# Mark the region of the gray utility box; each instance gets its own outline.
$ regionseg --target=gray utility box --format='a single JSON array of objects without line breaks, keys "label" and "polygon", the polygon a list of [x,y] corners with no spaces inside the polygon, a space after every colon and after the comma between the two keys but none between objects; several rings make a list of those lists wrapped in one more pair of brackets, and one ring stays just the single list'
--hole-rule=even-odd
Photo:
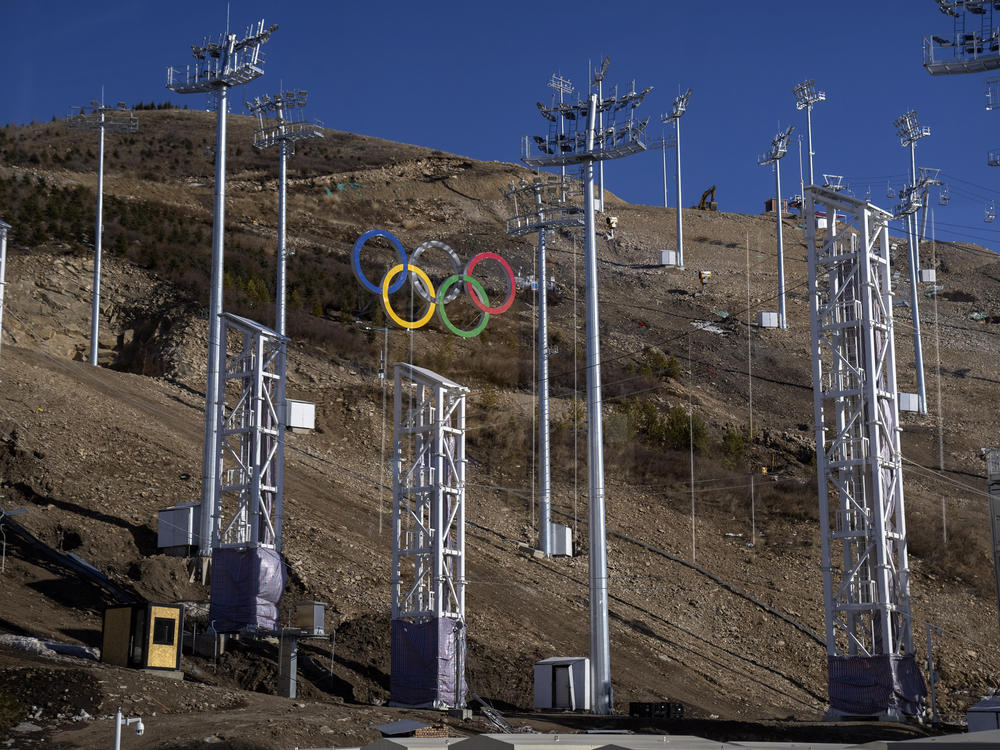
[{"label": "gray utility box", "polygon": [[967,710],[968,732],[974,732],[1000,729],[1000,697],[995,696],[985,698]]},{"label": "gray utility box", "polygon": [[918,281],[924,283],[936,283],[936,269],[922,269],[918,271]]},{"label": "gray utility box", "polygon": [[290,399],[286,399],[286,407],[285,416],[287,429],[293,432],[315,430],[315,403]]},{"label": "gray utility box", "polygon": [[758,314],[758,326],[762,328],[778,328],[778,312],[770,312],[760,311]]},{"label": "gray utility box", "polygon": [[178,504],[172,507],[159,510],[157,532],[158,547],[165,550],[166,554],[174,554],[185,555],[199,543],[198,536],[201,502],[196,502]]},{"label": "gray utility box", "polygon": [[294,627],[301,630],[303,635],[311,635],[320,636],[325,635],[325,603],[316,601],[297,601],[296,605]]},{"label": "gray utility box", "polygon": [[660,265],[665,266],[677,266],[677,252],[672,250],[660,250]]},{"label": "gray utility box", "polygon": [[537,662],[534,666],[534,709],[541,709],[569,711],[589,711],[591,704],[589,659],[585,657],[553,657]]},{"label": "gray utility box", "polygon": [[898,407],[900,412],[919,412],[919,401],[918,394],[914,393],[898,392]]},{"label": "gray utility box", "polygon": [[573,556],[572,532],[569,526],[556,523],[550,524],[551,547],[553,556]]}]

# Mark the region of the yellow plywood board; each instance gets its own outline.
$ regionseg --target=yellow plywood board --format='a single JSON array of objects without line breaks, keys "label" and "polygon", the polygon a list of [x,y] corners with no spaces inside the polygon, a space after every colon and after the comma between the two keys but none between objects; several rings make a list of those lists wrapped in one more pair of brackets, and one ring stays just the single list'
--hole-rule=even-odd
[{"label": "yellow plywood board", "polygon": [[[146,666],[152,668],[176,669],[178,665],[178,658],[180,647],[180,608],[150,605]],[[158,619],[167,619],[173,622],[173,640],[171,644],[154,644],[155,624]]]},{"label": "yellow plywood board", "polygon": [[128,658],[131,633],[131,625],[132,607],[127,607],[107,608],[104,615],[101,657],[102,662],[124,667],[128,665]]}]

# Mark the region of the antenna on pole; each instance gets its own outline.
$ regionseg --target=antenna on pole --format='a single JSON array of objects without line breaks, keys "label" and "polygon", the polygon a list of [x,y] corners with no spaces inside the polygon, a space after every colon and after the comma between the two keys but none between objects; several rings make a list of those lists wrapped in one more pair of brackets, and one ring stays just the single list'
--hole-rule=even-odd
[{"label": "antenna on pole", "polygon": [[779,302],[778,325],[783,330],[787,329],[785,287],[785,282],[783,256],[783,240],[782,207],[780,175],[780,160],[787,154],[789,137],[794,130],[794,126],[790,126],[784,131],[780,132],[772,139],[770,151],[758,158],[758,165],[774,165],[776,177],[776,198],[775,209],[777,221],[778,295]]},{"label": "antenna on pole", "polygon": [[930,135],[930,128],[919,123],[916,111],[910,110],[898,117],[893,123],[902,147],[910,147],[910,183],[900,191],[900,196],[903,200],[904,213],[907,217],[910,284],[910,304],[914,333],[915,366],[917,379],[918,410],[920,414],[927,415],[926,391],[924,377],[917,288],[918,284],[919,254],[919,242],[915,212],[920,208],[919,190],[915,157],[915,146],[918,140]]},{"label": "antenna on pole", "polygon": [[101,101],[91,101],[89,106],[71,107],[71,114],[66,117],[65,121],[69,129],[95,130],[99,132],[98,174],[96,216],[95,226],[91,334],[89,361],[92,366],[97,366],[98,362],[101,270],[102,252],[103,218],[104,136],[106,131],[135,133],[138,129],[138,122],[133,112],[120,101],[117,108],[107,107],[103,104],[104,90],[102,85]]},{"label": "antenna on pole", "polygon": [[683,228],[682,207],[681,182],[680,119],[686,111],[693,90],[689,87],[685,92],[674,99],[671,112],[661,116],[661,122],[666,125],[673,122],[675,127],[676,161],[677,224],[677,268],[684,268],[683,247]]},{"label": "antenna on pole", "polygon": [[324,137],[320,125],[305,122],[304,113],[308,93],[304,90],[282,91],[271,96],[259,96],[245,103],[246,108],[258,118],[259,127],[254,136],[254,146],[261,149],[267,148],[275,144],[279,145],[279,206],[276,298],[276,321],[275,330],[283,337],[286,333],[286,260],[292,253],[287,250],[286,235],[287,158],[293,155],[297,141]]},{"label": "antenna on pole", "polygon": [[240,40],[227,29],[225,34],[216,40],[205,39],[201,45],[192,45],[191,49],[195,62],[184,66],[168,67],[166,87],[177,94],[214,93],[217,98],[217,120],[215,154],[215,191],[213,217],[212,265],[209,310],[209,330],[201,509],[200,513],[199,556],[203,559],[202,576],[204,580],[214,541],[219,537],[219,495],[217,487],[220,448],[218,425],[221,321],[223,292],[226,125],[228,88],[244,84],[264,75],[260,48],[278,27],[274,25],[265,28],[262,18]]}]

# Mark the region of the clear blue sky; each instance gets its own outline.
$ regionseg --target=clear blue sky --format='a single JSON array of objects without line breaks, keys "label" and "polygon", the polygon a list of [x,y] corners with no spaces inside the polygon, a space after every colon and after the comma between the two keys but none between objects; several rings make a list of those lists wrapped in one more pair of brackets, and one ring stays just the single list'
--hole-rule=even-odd
[{"label": "clear blue sky", "polygon": [[[900,146],[891,122],[912,107],[933,133],[917,145],[918,166],[940,167],[951,191],[950,206],[934,205],[938,237],[973,240],[1000,250],[1000,221],[983,223],[985,204],[992,198],[1000,205],[1000,170],[986,166],[986,150],[1000,146],[1000,112],[985,112],[984,74],[932,78],[922,67],[921,38],[928,33],[949,34],[952,25],[932,0],[850,0],[840,4],[730,0],[712,2],[554,3],[524,2],[269,2],[232,0],[231,27],[239,31],[260,17],[281,27],[264,47],[266,75],[234,94],[235,101],[284,87],[310,90],[309,114],[328,127],[441,149],[485,160],[518,161],[521,136],[546,131],[534,103],[551,99],[545,84],[554,71],[585,87],[589,61],[611,56],[607,83],[656,87],[641,109],[653,117],[650,136],[660,135],[659,118],[682,87],[695,89],[682,125],[684,205],[694,204],[704,189],[715,183],[721,210],[758,214],[775,187],[772,171],[755,163],[780,126],[798,126],[782,170],[783,195],[798,193],[798,133],[805,134],[805,113],[795,110],[792,86],[811,77],[829,97],[813,110],[816,173],[843,174],[855,193],[891,210],[897,200],[887,198],[887,180],[898,188],[908,170],[908,152]],[[164,88],[166,67],[191,62],[190,45],[225,30],[226,2],[182,0],[163,3],[98,0],[20,0],[5,4],[0,59],[4,92],[0,123],[22,123],[65,116],[69,106],[97,99],[104,84],[107,102],[171,101],[203,109],[205,96],[175,96]],[[634,203],[662,204],[661,154],[653,151],[607,165],[607,188]],[[675,205],[671,151],[669,160],[669,205]]]}]

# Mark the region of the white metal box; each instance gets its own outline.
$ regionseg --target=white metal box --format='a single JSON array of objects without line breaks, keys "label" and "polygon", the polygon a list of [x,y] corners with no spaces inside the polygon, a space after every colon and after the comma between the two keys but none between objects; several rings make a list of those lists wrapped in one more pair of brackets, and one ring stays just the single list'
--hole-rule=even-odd
[{"label": "white metal box", "polygon": [[918,271],[918,281],[922,283],[936,283],[936,269],[922,269]]},{"label": "white metal box", "polygon": [[551,523],[550,528],[551,548],[553,556],[573,556],[572,535],[570,527],[556,523]]},{"label": "white metal box", "polygon": [[286,399],[286,428],[292,430],[315,430],[315,403],[290,399]]},{"label": "white metal box", "polygon": [[677,266],[677,252],[672,250],[660,250],[660,265],[667,266]]},{"label": "white metal box", "polygon": [[914,393],[898,392],[898,407],[900,412],[919,412],[919,402],[918,395]]},{"label": "white metal box", "polygon": [[989,697],[984,699],[975,705],[969,708],[967,712],[968,732],[986,731],[1000,729],[1000,697]]},{"label": "white metal box", "polygon": [[589,711],[591,703],[589,657],[553,657],[537,662],[534,666],[534,709],[542,709],[580,711]]},{"label": "white metal box", "polygon": [[325,603],[316,601],[298,601],[296,604],[294,627],[301,629],[312,635],[325,635]]},{"label": "white metal box", "polygon": [[778,328],[778,312],[772,312],[758,311],[758,326],[762,328]]},{"label": "white metal box", "polygon": [[163,548],[193,546],[198,544],[198,531],[200,515],[200,502],[192,502],[179,504],[172,507],[159,510],[157,531],[158,547]]}]

